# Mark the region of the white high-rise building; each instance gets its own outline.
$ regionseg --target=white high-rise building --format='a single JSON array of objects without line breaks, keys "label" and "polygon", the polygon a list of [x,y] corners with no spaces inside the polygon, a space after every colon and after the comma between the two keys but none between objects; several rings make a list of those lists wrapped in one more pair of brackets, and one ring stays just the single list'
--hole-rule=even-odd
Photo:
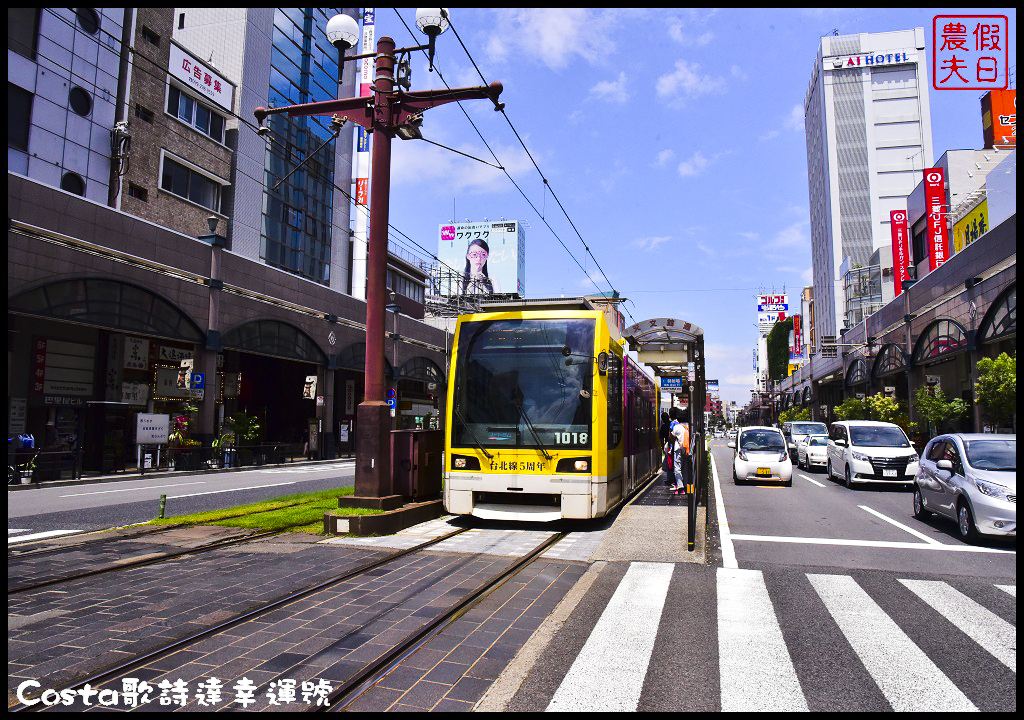
[{"label": "white high-rise building", "polygon": [[874,250],[890,245],[890,210],[906,209],[906,198],[921,180],[923,168],[931,167],[933,161],[924,28],[910,30],[822,37],[804,102],[807,151],[816,335],[838,335],[845,322],[845,302],[840,267],[847,257],[851,268],[866,267]]}]

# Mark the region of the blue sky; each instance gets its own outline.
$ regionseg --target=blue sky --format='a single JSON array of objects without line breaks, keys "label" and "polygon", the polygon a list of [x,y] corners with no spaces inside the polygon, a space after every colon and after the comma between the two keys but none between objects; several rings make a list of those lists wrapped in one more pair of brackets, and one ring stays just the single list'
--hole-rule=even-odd
[{"label": "blue sky", "polygon": [[[756,294],[786,290],[793,305],[801,288],[812,283],[803,101],[821,35],[925,28],[930,55],[932,19],[937,14],[1007,14],[1011,64],[1016,54],[1015,10],[877,9],[738,10],[482,9],[452,8],[452,22],[473,62],[450,29],[438,39],[435,63],[451,87],[482,85],[474,61],[488,82],[503,82],[507,116],[533,158],[532,162],[506,120],[487,100],[462,103],[490,147],[490,151],[455,104],[427,111],[422,130],[425,138],[493,163],[492,150],[520,190],[500,170],[425,142],[393,142],[391,224],[436,254],[438,225],[449,221],[513,219],[527,221],[527,296],[585,295],[613,287],[629,299],[627,323],[653,317],[678,317],[705,328],[708,378],[719,378],[723,400],[746,403],[753,384],[752,351],[756,341]],[[982,146],[979,91],[930,91],[934,153]],[[391,35],[401,47],[422,41],[411,36],[393,9],[377,12],[377,35]],[[412,90],[444,86],[420,56],[413,63]],[[414,10],[402,9],[401,16],[414,29]],[[586,242],[608,280],[584,251]],[[535,161],[557,199],[546,191]]]}]

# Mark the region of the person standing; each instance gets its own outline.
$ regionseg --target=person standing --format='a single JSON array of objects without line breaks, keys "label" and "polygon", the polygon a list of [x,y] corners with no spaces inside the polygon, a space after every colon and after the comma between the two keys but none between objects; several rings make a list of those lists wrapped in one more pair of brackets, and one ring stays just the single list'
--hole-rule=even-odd
[{"label": "person standing", "polygon": [[673,439],[674,448],[673,467],[676,481],[673,493],[677,495],[684,494],[691,479],[691,436],[689,424],[689,415],[688,410],[683,410],[674,406],[670,411],[670,415],[675,421],[671,428]]},{"label": "person standing", "polygon": [[662,412],[659,432],[660,446],[663,452],[662,473],[662,477],[666,486],[671,486],[675,483],[673,481],[672,460],[672,449],[670,444],[672,439],[670,426],[672,422],[668,412]]}]

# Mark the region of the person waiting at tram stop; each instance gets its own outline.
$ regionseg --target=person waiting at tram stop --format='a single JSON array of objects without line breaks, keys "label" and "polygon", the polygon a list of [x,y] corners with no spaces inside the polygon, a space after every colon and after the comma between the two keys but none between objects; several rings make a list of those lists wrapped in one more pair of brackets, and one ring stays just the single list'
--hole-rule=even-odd
[{"label": "person waiting at tram stop", "polygon": [[675,487],[672,493],[677,495],[684,494],[687,486],[691,481],[692,466],[691,461],[691,435],[689,423],[689,411],[674,406],[669,412],[673,422],[670,429],[673,440],[674,453],[673,460],[673,467],[675,478]]},{"label": "person waiting at tram stop", "polygon": [[662,412],[659,427],[659,434],[660,446],[663,452],[662,473],[661,478],[666,486],[672,486],[674,483],[674,474],[672,468],[672,456],[670,426],[672,422],[668,412]]}]

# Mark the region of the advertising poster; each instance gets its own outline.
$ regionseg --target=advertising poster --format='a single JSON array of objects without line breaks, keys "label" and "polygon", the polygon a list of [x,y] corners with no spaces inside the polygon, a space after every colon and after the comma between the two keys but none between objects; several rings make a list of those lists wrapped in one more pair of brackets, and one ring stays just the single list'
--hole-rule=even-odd
[{"label": "advertising poster", "polygon": [[968,245],[972,243],[989,230],[988,219],[988,209],[987,200],[984,200],[966,215],[954,224],[953,232],[954,236],[954,254],[960,252]]},{"label": "advertising poster", "polygon": [[440,292],[444,296],[471,295],[512,294],[520,296],[525,295],[525,233],[521,223],[514,221],[441,224],[438,258],[443,264]]}]

